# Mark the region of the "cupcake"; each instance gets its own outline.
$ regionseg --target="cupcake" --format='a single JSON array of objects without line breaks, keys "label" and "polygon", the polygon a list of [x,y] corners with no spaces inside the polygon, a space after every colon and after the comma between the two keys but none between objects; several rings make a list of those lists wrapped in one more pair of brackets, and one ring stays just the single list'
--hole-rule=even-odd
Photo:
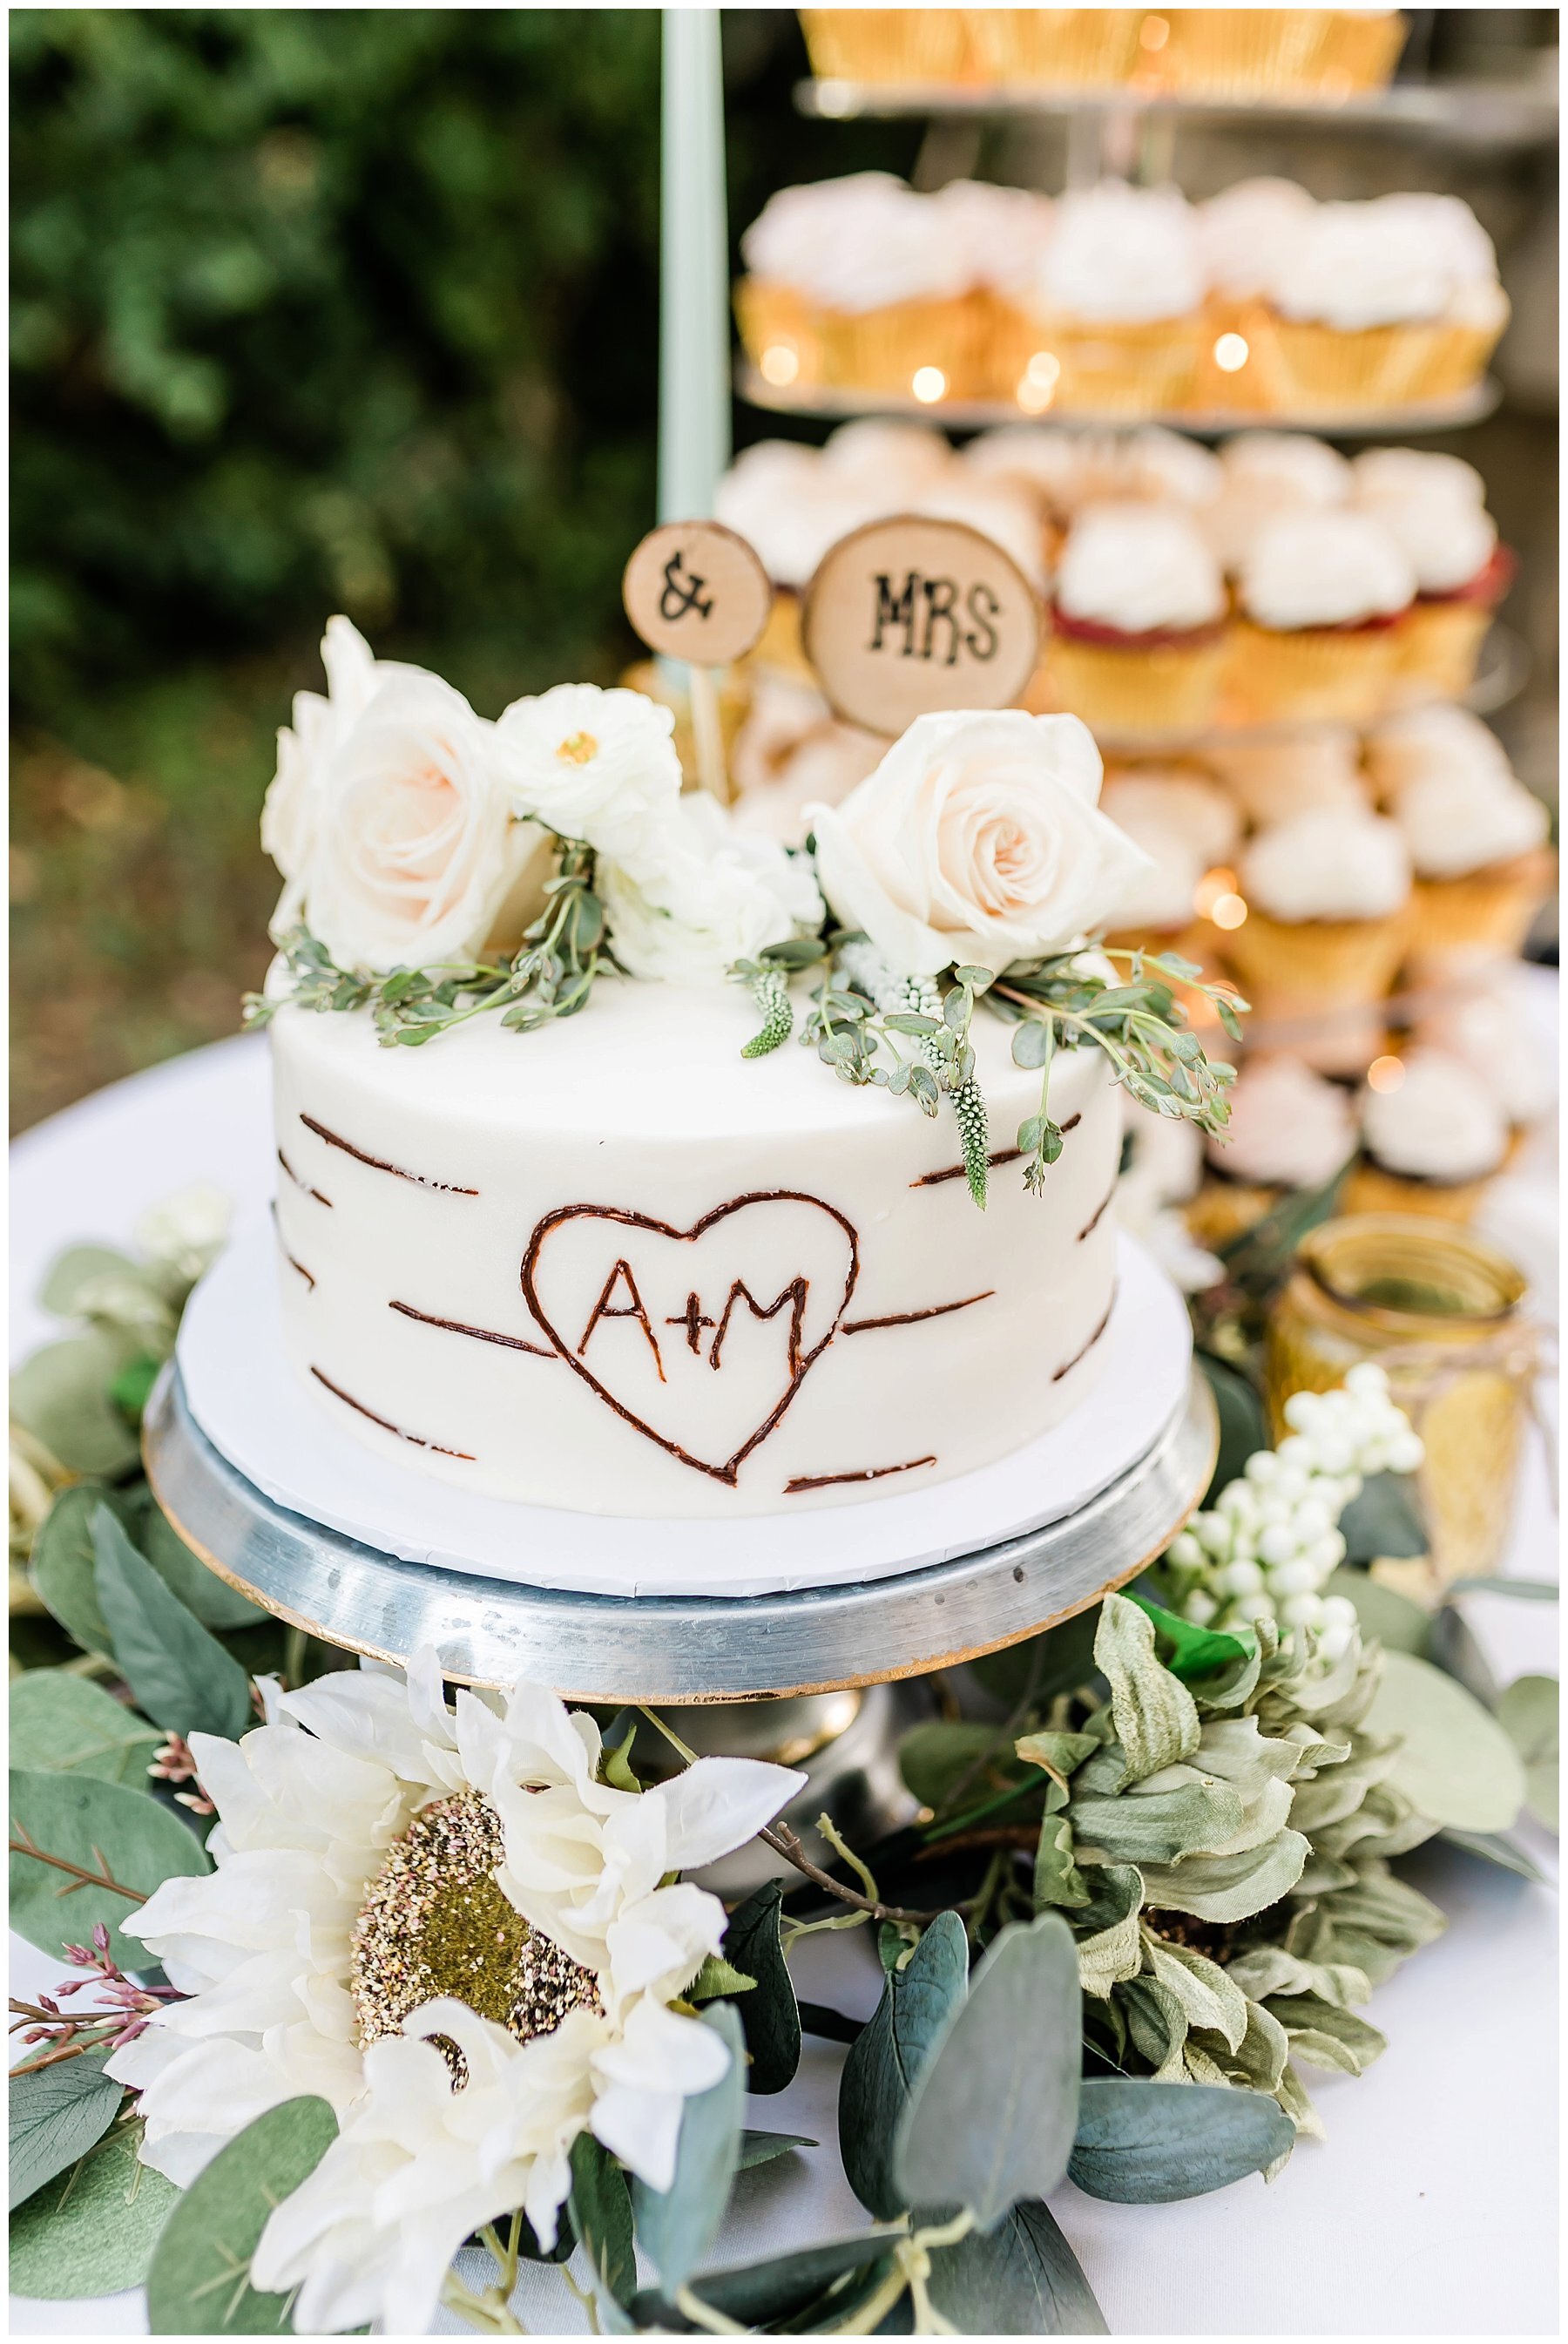
[{"label": "cupcake", "polygon": [[970,10],[934,7],[906,9],[801,9],[799,15],[813,74],[819,77],[881,84],[913,80],[960,84],[980,78],[980,63],[971,36]]},{"label": "cupcake", "polygon": [[920,493],[950,473],[955,461],[946,435],[934,427],[911,420],[864,418],[841,425],[829,435],[819,454],[824,479],[862,494],[882,514],[898,512],[907,498]]},{"label": "cupcake", "polygon": [[1408,847],[1415,877],[1409,923],[1409,957],[1412,975],[1420,982],[1452,976],[1478,961],[1517,955],[1535,915],[1553,890],[1555,861],[1546,844],[1550,819],[1544,803],[1512,776],[1483,766],[1466,773],[1452,761],[1404,783],[1393,799],[1392,813]]},{"label": "cupcake", "polygon": [[1221,957],[1254,1008],[1254,1037],[1264,1025],[1301,1026],[1301,1036],[1290,1035],[1289,1046],[1321,1072],[1362,1072],[1383,1043],[1382,1006],[1403,956],[1411,880],[1409,854],[1397,824],[1371,813],[1321,808],[1292,816],[1257,834],[1242,850],[1238,887],[1248,910],[1241,924],[1220,935]]},{"label": "cupcake", "polygon": [[1224,468],[1214,451],[1176,431],[1159,426],[1148,426],[1121,436],[1111,459],[1117,496],[1181,506],[1196,515],[1204,515],[1217,504],[1224,486]]},{"label": "cupcake", "polygon": [[1263,526],[1242,558],[1238,581],[1239,611],[1229,684],[1241,722],[1364,721],[1381,712],[1399,652],[1394,623],[1414,599],[1414,574],[1407,557],[1387,530],[1365,514],[1334,510],[1285,516]]},{"label": "cupcake", "polygon": [[1451,288],[1446,309],[1431,335],[1423,396],[1432,399],[1455,398],[1474,388],[1509,321],[1510,306],[1499,279],[1495,248],[1470,207],[1456,196],[1412,190],[1379,199],[1442,252]]},{"label": "cupcake", "polygon": [[1450,455],[1394,448],[1371,450],[1354,460],[1355,504],[1387,527],[1407,554],[1416,575],[1417,597],[1402,626],[1397,686],[1402,698],[1452,700],[1462,697],[1473,682],[1482,642],[1513,573],[1513,558],[1499,545],[1496,526],[1484,509],[1484,482],[1474,468]]},{"label": "cupcake", "polygon": [[773,837],[788,846],[800,846],[807,832],[805,808],[813,803],[837,805],[876,768],[888,745],[880,738],[834,720],[819,692],[786,678],[759,676],[748,713],[731,747],[729,770],[736,793],[731,811],[736,827]]},{"label": "cupcake", "polygon": [[1250,430],[1227,440],[1220,452],[1219,493],[1203,510],[1203,525],[1226,571],[1235,575],[1257,535],[1271,521],[1291,514],[1335,509],[1349,503],[1354,479],[1350,464],[1323,440],[1306,435]]},{"label": "cupcake", "polygon": [[1355,814],[1371,811],[1370,791],[1361,770],[1359,736],[1350,727],[1325,724],[1293,732],[1213,738],[1203,746],[1204,763],[1219,776],[1251,824],[1265,829],[1308,810],[1331,809]]},{"label": "cupcake", "polygon": [[[1264,297],[1280,247],[1315,209],[1314,200],[1299,183],[1279,177],[1259,177],[1238,182],[1196,207],[1196,227],[1208,288],[1205,318],[1202,404],[1218,409],[1260,409],[1269,404],[1245,338],[1251,308]],[[1220,348],[1221,336],[1231,338]]]},{"label": "cupcake", "polygon": [[1042,513],[1054,527],[1062,525],[1081,502],[1089,435],[1049,425],[1020,424],[999,427],[978,434],[960,453],[959,468],[984,479],[1000,479],[1025,490],[1035,497]]},{"label": "cupcake", "polygon": [[926,200],[942,235],[951,237],[961,252],[979,319],[973,395],[1006,401],[1017,397],[1027,409],[1049,404],[1052,385],[1034,383],[1026,372],[1030,352],[1020,354],[1017,318],[1037,277],[1052,232],[1055,206],[1047,197],[1026,188],[965,180],[952,182]]},{"label": "cupcake", "polygon": [[1050,90],[1112,90],[1129,80],[1141,57],[1140,35],[1147,15],[1143,9],[1091,8],[994,8],[965,11],[979,73],[983,80],[1007,86],[1024,85]]},{"label": "cupcake", "polygon": [[1201,344],[1203,278],[1191,207],[1174,188],[1141,189],[1111,179],[1060,197],[1030,299],[1017,310],[1016,379],[1048,382],[1057,409],[1136,416],[1179,409],[1191,403]]},{"label": "cupcake", "polygon": [[1061,554],[1052,606],[1047,671],[1056,704],[1111,734],[1131,735],[1198,731],[1211,716],[1225,657],[1225,594],[1217,564],[1191,517],[1171,507],[1119,504],[1091,508],[1075,522]]},{"label": "cupcake", "polygon": [[1460,1221],[1471,1219],[1491,1178],[1502,1167],[1511,1145],[1508,1119],[1491,1089],[1463,1060],[1427,1045],[1417,1045],[1398,1062],[1398,1082],[1364,1090],[1362,1102],[1362,1159],[1349,1176],[1342,1201],[1344,1211],[1415,1213]]},{"label": "cupcake", "polygon": [[1502,962],[1474,975],[1455,999],[1421,1019],[1414,1031],[1414,1041],[1432,1046],[1465,1063],[1499,1104],[1518,1142],[1550,1117],[1557,1097],[1554,1061],[1534,1025],[1523,972],[1517,963]]},{"label": "cupcake", "polygon": [[1231,1090],[1230,1120],[1224,1134],[1207,1140],[1207,1177],[1187,1211],[1190,1228],[1203,1245],[1218,1248],[1242,1234],[1276,1207],[1289,1192],[1323,1188],[1343,1171],[1357,1148],[1357,1117],[1347,1090],[1312,1072],[1302,1059],[1282,1054],[1249,1058]]},{"label": "cupcake", "polygon": [[1408,197],[1388,197],[1363,202],[1326,203],[1282,238],[1271,259],[1267,280],[1241,328],[1270,403],[1277,409],[1328,414],[1425,402],[1469,388],[1507,318],[1500,290],[1477,283],[1452,217],[1414,209]]},{"label": "cupcake", "polygon": [[[765,379],[782,386],[809,382],[906,397],[922,374],[937,398],[973,395],[986,310],[972,287],[966,241],[932,202],[884,173],[868,173],[784,191],[773,197],[740,241],[748,273],[737,293],[738,317],[749,353]],[[799,364],[791,363],[798,338]]]},{"label": "cupcake", "polygon": [[852,528],[874,517],[874,499],[846,479],[830,475],[819,450],[795,443],[764,440],[745,450],[718,485],[714,504],[715,517],[747,540],[757,552],[776,589],[765,631],[744,662],[751,670],[781,672],[809,684],[813,681],[800,644],[799,596],[827,551]]},{"label": "cupcake", "polygon": [[1362,750],[1370,780],[1379,799],[1391,803],[1407,783],[1439,770],[1452,771],[1467,778],[1483,775],[1511,781],[1513,772],[1499,739],[1479,717],[1462,708],[1436,702],[1383,719],[1367,735]]},{"label": "cupcake", "polygon": [[1137,874],[1111,913],[1106,943],[1119,949],[1175,953],[1201,965],[1211,956],[1211,931],[1195,913],[1195,901],[1203,874],[1231,854],[1239,834],[1239,819],[1224,793],[1197,774],[1171,768],[1163,771],[1141,770],[1111,774],[1101,789],[1101,808],[1149,857],[1147,868]]}]

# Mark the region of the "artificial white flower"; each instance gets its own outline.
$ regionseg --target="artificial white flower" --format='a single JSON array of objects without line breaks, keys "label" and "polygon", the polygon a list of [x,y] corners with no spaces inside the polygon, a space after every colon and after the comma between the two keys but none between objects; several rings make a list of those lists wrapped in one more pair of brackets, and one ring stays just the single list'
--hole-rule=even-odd
[{"label": "artificial white flower", "polygon": [[1106,920],[1148,857],[1097,808],[1102,762],[1087,728],[1074,716],[1004,712],[930,713],[918,718],[887,753],[876,771],[838,806],[807,809],[816,833],[818,874],[827,901],[846,927],[863,931],[891,965],[904,975],[935,975],[951,964],[973,964],[999,973],[1011,963],[1065,949]]},{"label": "artificial white flower", "polygon": [[807,858],[790,855],[772,839],[738,830],[727,812],[706,792],[683,797],[663,823],[653,864],[642,876],[611,859],[601,867],[600,884],[616,957],[633,976],[672,984],[720,982],[736,959],[753,956],[765,946],[817,928],[824,916],[821,898]]},{"label": "artificial white flower", "polygon": [[[560,2097],[526,2118],[593,2130],[653,2187],[668,2187],[683,2102],[722,2073],[724,2048],[710,2030],[668,2008],[723,1938],[723,1905],[689,1882],[660,1883],[742,1844],[787,1803],[805,1777],[759,1762],[709,1757],[641,1795],[601,1783],[598,1728],[539,1687],[519,1686],[507,1702],[463,1691],[449,1713],[434,1654],[421,1653],[403,1678],[368,1671],[335,1673],[271,1703],[268,1722],[236,1743],[193,1735],[199,1780],[218,1810],[210,1875],[166,1881],[136,1915],[132,1929],[184,1994],[115,2058],[115,2074],[142,2095],[145,2158],[183,2186],[257,2114],[299,2094],[320,2094],[346,2123],[366,2099],[374,2042],[409,2022],[412,2006],[443,1995],[491,2001],[521,2036],[518,2052],[556,2044],[552,2058],[508,2067],[521,2080],[548,2076]],[[482,1941],[470,1955],[451,1917],[478,1910]],[[427,1949],[421,1933],[433,1914],[442,1925]],[[468,1870],[458,1874],[452,1847],[468,1849]],[[489,1911],[475,1890],[494,1884]],[[498,1956],[498,1921],[511,1950]]]},{"label": "artificial white flower", "polygon": [[[251,2281],[266,2291],[300,2290],[293,2316],[297,2333],[339,2332],[381,2319],[393,2333],[427,2333],[452,2260],[475,2228],[520,2207],[546,2248],[555,2242],[559,2208],[570,2186],[569,2149],[591,2109],[592,2086],[584,2037],[595,2026],[585,2011],[571,2011],[553,2034],[521,2046],[504,2029],[449,1998],[437,1998],[409,2016],[405,2034],[377,2042],[366,2052],[364,2092],[315,2171],[271,2214],[252,2260]],[[427,2038],[437,2034],[457,2047],[466,2077],[456,2090],[448,2060]]]},{"label": "artificial white flower", "polygon": [[399,662],[377,662],[361,634],[345,616],[329,619],[319,648],[329,687],[327,697],[306,691],[294,696],[291,725],[278,731],[276,772],[265,798],[261,820],[261,843],[287,884],[273,924],[280,932],[297,919],[306,869],[320,830],[334,753],[381,683],[396,676],[423,672]]},{"label": "artificial white flower", "polygon": [[670,709],[635,691],[562,683],[538,696],[520,699],[505,710],[495,730],[500,768],[515,813],[534,818],[561,836],[578,839],[638,874],[658,867],[658,837],[681,792],[681,769],[673,741],[674,718]]}]

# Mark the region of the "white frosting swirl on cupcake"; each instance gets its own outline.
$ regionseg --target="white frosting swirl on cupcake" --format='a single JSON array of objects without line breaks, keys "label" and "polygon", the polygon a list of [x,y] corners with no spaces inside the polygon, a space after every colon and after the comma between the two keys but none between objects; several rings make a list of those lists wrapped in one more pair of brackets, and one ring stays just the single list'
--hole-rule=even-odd
[{"label": "white frosting swirl on cupcake", "polygon": [[1345,510],[1293,513],[1272,520],[1261,530],[1241,559],[1239,580],[1240,597],[1249,615],[1260,625],[1281,631],[1351,624],[1395,614],[1408,606],[1415,593],[1415,576],[1408,557],[1385,528],[1366,515]]},{"label": "white frosting swirl on cupcake", "polygon": [[1067,616],[1136,635],[1157,630],[1187,631],[1211,625],[1224,614],[1225,596],[1218,565],[1194,522],[1177,508],[1127,503],[1092,507],[1079,515],[1060,558],[1056,593],[1058,607]]},{"label": "white frosting swirl on cupcake", "polygon": [[1136,324],[1191,314],[1202,301],[1204,279],[1191,206],[1174,188],[1138,189],[1114,179],[1066,194],[1058,201],[1054,231],[1044,253],[1037,281],[1038,298],[1047,310],[1090,322]]},{"label": "white frosting swirl on cupcake", "polygon": [[1046,541],[1036,499],[1027,489],[1001,478],[966,477],[957,466],[950,472],[910,500],[907,510],[920,515],[962,522],[992,541],[1010,556],[1038,591],[1043,591],[1047,582]]},{"label": "white frosting swirl on cupcake", "polygon": [[1348,1161],[1356,1145],[1356,1115],[1349,1094],[1288,1055],[1248,1060],[1231,1093],[1231,1117],[1225,1135],[1209,1139],[1207,1155],[1217,1167],[1241,1180],[1292,1188],[1318,1187],[1328,1182]]},{"label": "white frosting swirl on cupcake", "polygon": [[1315,208],[1314,200],[1298,182],[1262,175],[1239,182],[1197,207],[1196,227],[1203,261],[1211,287],[1231,300],[1247,300],[1263,294],[1280,245]]},{"label": "white frosting swirl on cupcake", "polygon": [[1347,460],[1322,441],[1305,435],[1248,432],[1226,443],[1220,455],[1221,477],[1220,496],[1203,512],[1204,528],[1226,569],[1234,572],[1258,531],[1271,520],[1288,512],[1339,507],[1348,501],[1353,479]]},{"label": "white frosting swirl on cupcake", "polygon": [[1276,735],[1209,743],[1203,751],[1206,763],[1219,773],[1252,823],[1263,828],[1313,808],[1333,808],[1355,813],[1371,811],[1369,790],[1360,770],[1358,736],[1347,726],[1322,726]]},{"label": "white frosting swirl on cupcake", "polygon": [[927,200],[944,230],[953,235],[964,255],[971,281],[1006,298],[1022,299],[1035,282],[1053,229],[1055,207],[1050,198],[1030,189],[961,179],[950,183]]},{"label": "white frosting swirl on cupcake", "polygon": [[1410,559],[1422,593],[1451,593],[1476,579],[1492,560],[1498,540],[1497,527],[1484,509],[1484,487],[1480,475],[1462,460],[1442,454],[1391,448],[1372,451],[1354,460],[1356,506],[1385,526]]},{"label": "white frosting swirl on cupcake", "polygon": [[1199,873],[1229,861],[1241,833],[1240,813],[1226,791],[1193,770],[1178,767],[1140,767],[1109,773],[1102,786],[1101,806],[1109,817],[1141,842],[1141,825],[1151,823],[1174,831],[1190,842],[1199,859]]},{"label": "white frosting swirl on cupcake", "polygon": [[[918,422],[865,417],[841,425],[830,434],[819,455],[826,477],[865,483],[882,497],[892,499],[929,485],[953,469],[953,452],[944,434],[934,427]],[[890,512],[899,509],[895,500],[885,507]]]},{"label": "white frosting swirl on cupcake", "polygon": [[1151,425],[1129,434],[1121,449],[1124,493],[1155,501],[1171,501],[1200,511],[1213,505],[1222,490],[1224,476],[1220,460],[1211,450],[1177,432]]},{"label": "white frosting swirl on cupcake", "polygon": [[1240,867],[1241,893],[1256,909],[1282,922],[1370,920],[1390,916],[1407,901],[1412,875],[1408,850],[1398,824],[1383,817],[1322,808],[1297,814],[1256,835],[1244,849]]},{"label": "white frosting swirl on cupcake", "polygon": [[1416,1037],[1463,1061],[1491,1091],[1513,1127],[1525,1127],[1546,1117],[1558,1096],[1553,1056],[1533,1030],[1520,975],[1514,964],[1504,964],[1470,982],[1462,1000],[1422,1021]]},{"label": "white frosting swirl on cupcake", "polygon": [[1054,513],[1065,513],[1072,509],[1082,466],[1082,441],[1081,434],[1055,427],[1026,425],[1007,425],[980,433],[961,450],[960,462],[983,478],[998,478],[1027,483]]},{"label": "white frosting swirl on cupcake", "polygon": [[1403,1078],[1395,1089],[1364,1091],[1362,1101],[1362,1136],[1367,1153],[1390,1174],[1456,1185],[1485,1177],[1500,1166],[1509,1147],[1509,1123],[1495,1096],[1463,1060],[1424,1044],[1412,1048],[1403,1060]]},{"label": "white frosting swirl on cupcake", "polygon": [[1448,703],[1431,703],[1382,721],[1368,735],[1364,748],[1366,765],[1378,795],[1393,801],[1409,783],[1442,771],[1471,780],[1488,778],[1512,780],[1512,769],[1500,740],[1473,712]]},{"label": "white frosting swirl on cupcake", "polygon": [[1282,233],[1271,249],[1261,291],[1283,317],[1352,332],[1380,326],[1434,319],[1442,314],[1459,280],[1451,238],[1432,235],[1430,220],[1383,197],[1367,202],[1326,202]]},{"label": "white frosting swirl on cupcake", "polygon": [[1449,770],[1438,770],[1408,783],[1399,793],[1392,813],[1407,843],[1415,872],[1421,878],[1437,881],[1459,878],[1530,853],[1544,842],[1550,826],[1547,808],[1534,794],[1513,778],[1465,776]]},{"label": "white frosting swirl on cupcake", "polygon": [[940,216],[933,202],[887,174],[868,173],[779,191],[742,237],[742,257],[755,276],[790,286],[828,308],[858,315],[904,301],[949,298],[964,293],[972,283],[968,238],[960,233],[955,215]]}]

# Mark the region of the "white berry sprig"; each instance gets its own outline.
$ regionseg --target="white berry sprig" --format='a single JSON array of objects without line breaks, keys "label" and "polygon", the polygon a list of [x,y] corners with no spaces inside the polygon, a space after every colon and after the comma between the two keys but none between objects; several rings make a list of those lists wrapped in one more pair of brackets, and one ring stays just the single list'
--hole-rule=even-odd
[{"label": "white berry sprig", "polygon": [[1271,1618],[1284,1631],[1311,1631],[1322,1657],[1335,1661],[1348,1647],[1356,1628],[1356,1609],[1345,1596],[1324,1596],[1323,1587],[1346,1553],[1339,1519],[1372,1474],[1413,1472],[1424,1459],[1423,1444],[1391,1396],[1385,1371],[1369,1362],[1352,1369],[1340,1389],[1292,1394],[1282,1411],[1291,1430],[1277,1450],[1257,1451],[1209,1511],[1197,1513],[1172,1543],[1165,1559],[1177,1610],[1193,1624],[1223,1629]]}]

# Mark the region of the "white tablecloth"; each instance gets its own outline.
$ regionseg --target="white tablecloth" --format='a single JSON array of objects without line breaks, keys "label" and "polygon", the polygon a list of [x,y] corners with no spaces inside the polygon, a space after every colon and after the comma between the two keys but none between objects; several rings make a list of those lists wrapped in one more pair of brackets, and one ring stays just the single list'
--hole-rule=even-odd
[{"label": "white tablecloth", "polygon": [[[1518,2335],[1556,2332],[1555,1900],[1552,1892],[1443,1848],[1409,1859],[1409,1876],[1449,1915],[1449,1934],[1376,1993],[1370,2013],[1391,2047],[1364,2078],[1313,2077],[1330,2141],[1302,2146],[1273,2186],[1251,2179],[1211,2198],[1151,2208],[1103,2205],[1064,2184],[1051,2202],[1116,2334]],[[124,1239],[145,1207],[196,1177],[213,1180],[246,1207],[271,1195],[273,1167],[263,1044],[245,1040],[217,1045],[111,1087],[25,1136],[13,1149],[12,1358],[58,1331],[33,1299],[47,1259],[75,1239]],[[861,2228],[866,2219],[844,2182],[835,2144],[839,2047],[813,2042],[789,2092],[749,2105],[751,2125],[813,2136],[821,2147],[741,2177],[723,2258],[737,2261]],[[1556,1608],[1490,1596],[1470,1600],[1468,1617],[1501,1682],[1529,1668],[1555,1668]],[[859,1933],[806,1941],[795,1963],[803,1994],[862,2016],[875,2006],[879,1980],[868,1940]],[[138,2291],[87,2303],[12,2301],[12,2332],[73,2335],[146,2332]],[[1543,1460],[1533,1457],[1526,1478],[1508,1568],[1523,1577],[1552,1576],[1556,1548]],[[532,2335],[584,2332],[577,2307],[554,2276],[528,2273],[516,2309]],[[13,1992],[51,1985],[57,1965],[14,1937]],[[1537,1858],[1552,1863],[1555,1844],[1531,1831]],[[443,2314],[441,2332],[467,2332]]]}]

